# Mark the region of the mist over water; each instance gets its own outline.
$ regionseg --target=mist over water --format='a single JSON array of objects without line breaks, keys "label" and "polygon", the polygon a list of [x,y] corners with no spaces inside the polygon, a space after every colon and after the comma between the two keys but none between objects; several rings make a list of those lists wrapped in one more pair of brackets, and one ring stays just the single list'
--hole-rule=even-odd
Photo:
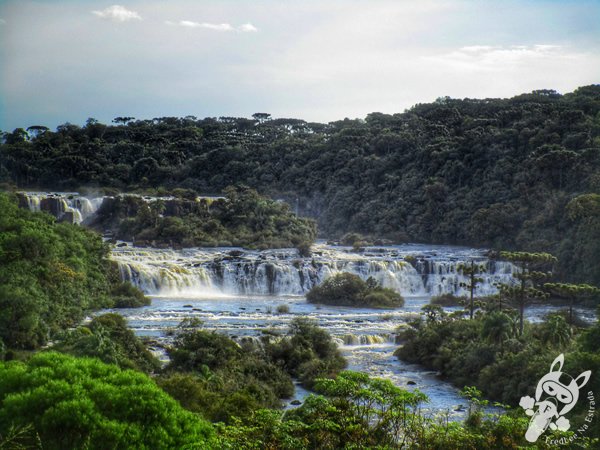
[{"label": "mist over water", "polygon": [[295,249],[271,250],[256,252],[239,249],[195,249],[177,250],[144,249],[125,247],[113,250],[113,259],[118,262],[123,277],[151,295],[181,297],[220,293],[230,295],[303,295],[313,287],[336,273],[349,272],[357,275],[364,279],[371,277],[384,287],[393,289],[405,296],[429,296],[447,293],[466,296],[467,292],[463,284],[469,280],[457,271],[459,264],[473,260],[486,267],[486,273],[482,274],[483,281],[478,287],[478,295],[488,295],[497,292],[496,283],[512,283],[514,266],[507,262],[488,260],[483,250],[444,246],[431,246],[410,244],[398,246],[367,248],[363,253],[356,253],[347,248],[318,244],[313,247],[313,256],[305,258],[300,257]]}]

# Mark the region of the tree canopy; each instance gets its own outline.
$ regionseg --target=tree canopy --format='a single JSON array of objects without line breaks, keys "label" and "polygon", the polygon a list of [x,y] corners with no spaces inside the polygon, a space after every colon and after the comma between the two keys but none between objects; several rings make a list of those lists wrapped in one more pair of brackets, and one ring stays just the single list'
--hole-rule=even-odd
[{"label": "tree canopy", "polygon": [[447,244],[454,243],[552,253],[559,257],[557,269],[571,281],[600,284],[600,215],[598,205],[600,190],[600,85],[590,85],[564,95],[542,89],[507,99],[452,99],[417,105],[400,114],[370,113],[365,119],[343,120],[323,124],[294,119],[276,119],[263,112],[250,119],[230,117],[196,119],[192,117],[160,117],[150,120],[117,117],[118,125],[105,125],[91,120],[82,127],[66,123],[53,131],[17,129],[4,135],[4,142],[0,147],[0,180],[26,187],[73,189],[81,186],[117,188],[123,190],[187,187],[205,194],[222,192],[227,186],[242,183],[272,197],[283,199],[296,206],[301,214],[317,218],[322,235],[332,236],[352,231],[385,238]]},{"label": "tree canopy", "polygon": [[72,357],[61,353],[37,353],[26,363],[14,361],[0,363],[0,435],[6,436],[11,428],[32,426],[31,439],[39,440],[44,449],[109,448],[130,448],[143,449],[180,448],[188,444],[192,448],[211,448],[207,445],[213,435],[212,426],[186,410],[164,392],[147,375],[129,370],[122,370],[94,359]]}]

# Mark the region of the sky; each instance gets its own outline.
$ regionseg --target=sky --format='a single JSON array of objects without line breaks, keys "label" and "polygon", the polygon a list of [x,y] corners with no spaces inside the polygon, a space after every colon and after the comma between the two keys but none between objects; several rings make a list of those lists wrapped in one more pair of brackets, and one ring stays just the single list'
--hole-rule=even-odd
[{"label": "sky", "polygon": [[67,122],[83,125],[90,116],[107,124],[117,115],[146,119],[169,116],[219,117],[224,116],[249,117],[257,111],[283,117],[325,122],[347,118],[363,118],[370,112],[396,113],[443,96],[458,98],[508,97],[537,89],[554,89],[565,94],[580,86],[600,83],[600,1],[445,0],[303,0],[138,0],[86,1],[66,0],[0,0],[0,131],[40,124],[52,128]]}]

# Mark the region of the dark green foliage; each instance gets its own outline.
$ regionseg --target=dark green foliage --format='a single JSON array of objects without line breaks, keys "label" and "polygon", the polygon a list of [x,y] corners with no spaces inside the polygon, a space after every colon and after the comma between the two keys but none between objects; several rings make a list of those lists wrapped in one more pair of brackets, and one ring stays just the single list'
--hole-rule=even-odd
[{"label": "dark green foliage", "polygon": [[269,342],[265,344],[266,352],[273,361],[294,377],[299,379],[308,388],[312,387],[315,380],[320,377],[333,377],[346,366],[346,362],[339,351],[336,344],[327,331],[319,327],[315,321],[305,318],[295,318],[291,323],[288,335],[276,342]]},{"label": "dark green foliage", "polygon": [[240,345],[226,336],[213,332],[195,329],[184,331],[177,336],[173,346],[168,352],[171,360],[166,369],[166,374],[159,381],[160,385],[190,410],[201,413],[207,418],[214,421],[231,421],[233,417],[246,416],[259,407],[280,407],[280,398],[290,397],[294,390],[291,378],[278,365],[274,364],[260,346],[250,342]]},{"label": "dark green foliage", "polygon": [[[284,413],[265,410],[258,410],[251,416],[230,426],[219,426],[217,440],[220,449],[227,450],[252,449],[280,449],[284,450],[393,449],[420,448],[427,449],[510,450],[518,448],[532,448],[524,438],[529,420],[522,415],[511,413],[499,415],[484,415],[480,409],[488,403],[480,399],[477,389],[468,388],[464,391],[469,403],[469,417],[465,424],[440,418],[436,419],[421,413],[420,406],[427,401],[427,397],[418,391],[410,392],[395,386],[388,380],[374,379],[357,372],[343,372],[335,379],[318,380],[316,388],[321,395],[310,395],[301,407]],[[578,441],[582,448],[594,448],[598,441],[584,438]],[[556,447],[541,438],[534,448],[546,450]],[[564,436],[557,432],[548,432],[548,437],[554,439]]]},{"label": "dark green foliage", "polygon": [[[519,336],[518,316],[515,312],[494,310],[477,315],[474,320],[444,318],[440,321],[416,322],[413,329],[403,333],[405,344],[396,351],[396,355],[406,361],[421,364],[440,373],[458,386],[476,385],[487,398],[516,406],[521,396],[530,395],[541,376],[547,373],[552,362],[558,354],[564,353],[568,366],[576,368],[567,372],[573,374],[588,370],[598,370],[600,362],[598,351],[599,323],[586,331],[573,329],[562,315],[552,314],[542,323],[526,325],[524,334]],[[584,392],[600,390],[600,377],[592,376]],[[600,437],[600,428],[596,427],[588,436]],[[585,405],[578,405],[577,414],[584,414]]]},{"label": "dark green foliage", "polygon": [[113,299],[115,308],[135,308],[150,305],[151,301],[150,298],[146,297],[140,289],[127,282],[119,282],[118,284],[114,285],[110,292]]},{"label": "dark green foliage", "polygon": [[268,248],[297,247],[303,255],[310,254],[310,246],[316,236],[316,226],[313,220],[298,217],[292,213],[286,203],[274,201],[259,195],[255,190],[244,187],[230,187],[225,190],[226,198],[213,200],[205,199],[190,199],[159,200],[147,203],[142,197],[127,195],[106,199],[98,211],[95,220],[91,226],[100,230],[111,229],[116,238],[135,241],[136,245],[179,246],[240,246],[263,249]]},{"label": "dark green foliage", "polygon": [[353,247],[353,249],[357,250],[364,246],[373,245],[370,241],[362,235],[358,233],[345,233],[340,239],[340,244]]},{"label": "dark green foliage", "polygon": [[429,304],[436,305],[446,307],[463,306],[467,304],[467,297],[459,297],[449,293],[447,294],[443,294],[436,296],[432,297]]},{"label": "dark green foliage", "polygon": [[167,392],[180,401],[183,406],[213,421],[235,422],[236,418],[249,418],[258,408],[279,407],[281,398],[289,398],[294,392],[291,376],[301,380],[309,388],[317,377],[334,377],[346,364],[330,335],[313,321],[301,318],[293,320],[287,336],[277,339],[263,338],[263,342],[245,341],[240,344],[221,334],[188,327],[177,335],[173,347],[169,350],[170,362],[158,382]]},{"label": "dark green foliage", "polygon": [[372,278],[365,282],[359,276],[349,273],[343,272],[335,275],[327,279],[320,285],[313,287],[306,295],[308,301],[312,303],[318,303],[342,306],[366,307],[377,308],[394,308],[404,306],[404,300],[400,294],[390,289],[380,287]]},{"label": "dark green foliage", "polygon": [[67,332],[59,336],[58,340],[53,349],[79,356],[97,357],[106,363],[114,364],[122,368],[139,370],[145,372],[152,372],[160,368],[160,363],[146,348],[137,336],[127,327],[127,323],[123,317],[117,314],[104,314],[93,319],[89,324]]},{"label": "dark green foliage", "polygon": [[56,223],[51,216],[18,208],[15,199],[4,193],[0,193],[0,338],[9,349],[34,349],[42,345],[54,334],[77,324],[88,310],[114,306],[113,294],[118,295],[118,301],[132,297],[139,299],[141,293],[133,287],[124,287],[115,279],[114,267],[107,259],[108,249],[99,235],[83,228],[65,223]]},{"label": "dark green foliage", "polygon": [[132,371],[123,371],[115,366],[105,364],[95,359],[79,358],[57,353],[39,353],[26,363],[18,362],[0,363],[0,436],[7,436],[14,428],[31,426],[44,449],[80,449],[130,448],[143,449],[178,448],[188,445],[192,448],[210,448],[213,434],[212,426],[181,407],[144,374]]},{"label": "dark green foliage", "polygon": [[107,251],[99,236],[90,231],[72,225],[55,223],[51,217],[45,214],[35,214],[17,207],[16,203],[6,195],[0,193],[0,336],[8,347],[20,349],[31,349],[45,343],[50,333],[69,327],[82,319],[85,311],[104,306],[110,306],[109,285],[106,275],[107,265],[105,258]]},{"label": "dark green foliage", "polygon": [[[156,187],[191,189],[204,193],[219,193],[232,184],[243,183],[262,193],[298,206],[299,213],[317,218],[322,232],[331,237],[351,232],[403,241],[464,244],[549,252],[559,257],[558,271],[571,282],[600,284],[600,216],[598,207],[600,191],[600,85],[589,85],[564,95],[541,90],[507,99],[443,99],[433,103],[416,105],[402,114],[371,113],[363,120],[341,120],[327,124],[311,123],[296,119],[160,117],[153,120],[129,120],[114,126],[91,122],[82,127],[66,124],[54,131],[39,129],[18,129],[5,135],[0,151],[0,179],[25,187],[72,189],[81,186],[106,186],[128,191]],[[174,230],[183,226],[177,221],[167,221],[165,227]],[[168,236],[169,231],[160,231],[158,237]]]}]

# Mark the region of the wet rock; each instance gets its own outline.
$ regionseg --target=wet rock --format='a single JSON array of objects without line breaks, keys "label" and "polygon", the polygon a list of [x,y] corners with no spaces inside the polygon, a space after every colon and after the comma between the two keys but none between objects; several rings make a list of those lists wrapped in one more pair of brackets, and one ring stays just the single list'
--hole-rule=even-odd
[{"label": "wet rock", "polygon": [[28,209],[29,207],[29,202],[27,196],[23,193],[18,192],[16,194],[18,201],[18,203],[19,207]]},{"label": "wet rock", "polygon": [[294,400],[290,402],[291,405],[298,406],[296,405],[300,405],[303,403],[299,400]]},{"label": "wet rock", "polygon": [[40,210],[49,212],[54,216],[58,218],[65,212],[65,201],[58,197],[51,197],[47,198],[43,198],[40,202]]},{"label": "wet rock", "polygon": [[75,224],[76,222],[74,213],[71,211],[66,211],[68,212],[64,212],[62,216],[60,217],[59,222],[65,222],[71,224]]},{"label": "wet rock", "polygon": [[182,306],[185,308],[191,308],[194,306],[190,304],[187,304]]},{"label": "wet rock", "polygon": [[127,247],[128,244],[126,243],[121,243],[117,244],[117,247]]},{"label": "wet rock", "polygon": [[407,385],[416,385],[417,383],[415,381],[409,380],[407,383]]}]

